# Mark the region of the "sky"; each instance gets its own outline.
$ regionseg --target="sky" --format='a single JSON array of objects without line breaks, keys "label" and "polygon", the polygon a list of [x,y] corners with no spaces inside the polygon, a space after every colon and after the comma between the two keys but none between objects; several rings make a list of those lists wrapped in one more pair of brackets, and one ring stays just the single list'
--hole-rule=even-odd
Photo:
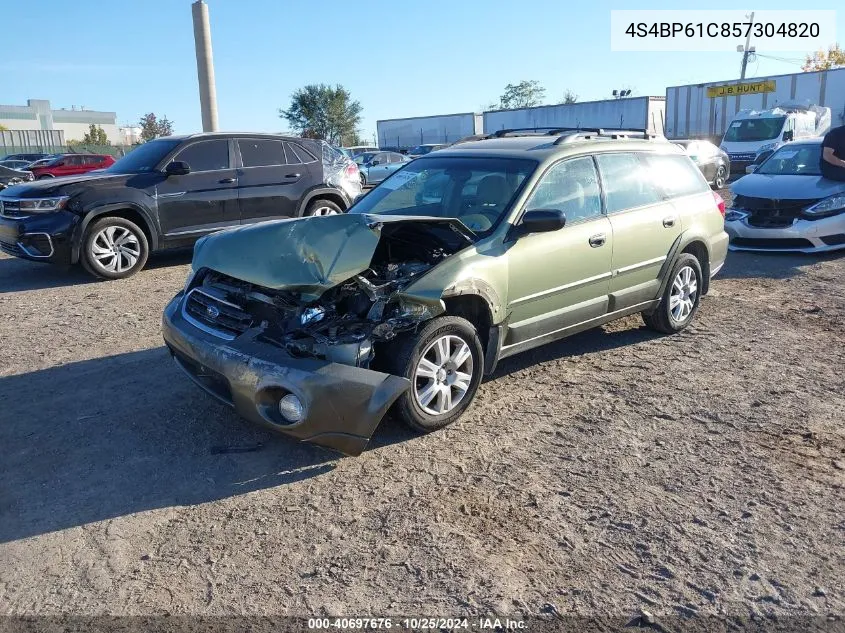
[{"label": "sky", "polygon": [[[571,89],[581,101],[610,98],[612,89],[630,88],[634,95],[665,95],[666,86],[739,78],[740,52],[683,53],[610,52],[610,9],[679,9],[677,2],[582,2],[562,0],[387,0],[208,0],[221,130],[281,132],[289,128],[277,111],[289,106],[292,92],[309,83],[342,84],[364,108],[361,129],[366,139],[373,137],[378,119],[477,111],[498,100],[506,84],[537,79],[546,89],[546,102],[556,103]],[[0,60],[0,104],[23,105],[28,98],[50,100],[54,108],[74,106],[116,112],[119,124],[134,123],[147,111],[171,119],[178,134],[201,130],[190,0],[42,0],[3,3],[3,54]],[[794,60],[790,63],[760,57],[749,65],[748,77],[800,71],[800,52],[757,51]],[[684,8],[754,9],[716,0]],[[766,0],[765,9],[795,9],[794,1]],[[845,35],[845,9],[837,13],[837,33]],[[839,3],[823,1],[804,8],[835,9]],[[38,40],[49,34],[47,44]]]}]

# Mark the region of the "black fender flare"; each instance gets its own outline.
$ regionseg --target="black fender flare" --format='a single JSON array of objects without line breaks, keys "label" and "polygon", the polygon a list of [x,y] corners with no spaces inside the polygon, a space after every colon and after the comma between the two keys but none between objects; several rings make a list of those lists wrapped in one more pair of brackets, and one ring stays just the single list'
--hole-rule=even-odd
[{"label": "black fender flare", "polygon": [[345,210],[351,206],[351,201],[348,195],[344,193],[341,189],[327,186],[320,186],[306,192],[301,198],[296,210],[295,217],[301,217],[310,202],[316,198],[327,195],[338,197],[343,201],[342,210]]},{"label": "black fender flare", "polygon": [[[659,273],[659,277],[661,281],[658,298],[662,298],[667,286],[669,282],[669,276],[679,256],[690,243],[697,241],[702,243],[707,251],[709,261],[710,255],[710,248],[706,241],[695,236],[685,236],[682,234],[676,239],[671,248],[666,259],[663,264]],[[703,278],[702,281],[702,295],[708,294],[709,286],[709,270],[702,269]]]},{"label": "black fender flare", "polygon": [[75,228],[72,241],[71,263],[78,263],[80,255],[82,240],[89,224],[93,221],[115,211],[130,209],[138,213],[142,218],[146,226],[140,228],[146,228],[150,237],[150,252],[157,250],[159,242],[159,228],[151,213],[139,204],[130,202],[118,202],[97,206],[89,210]]}]

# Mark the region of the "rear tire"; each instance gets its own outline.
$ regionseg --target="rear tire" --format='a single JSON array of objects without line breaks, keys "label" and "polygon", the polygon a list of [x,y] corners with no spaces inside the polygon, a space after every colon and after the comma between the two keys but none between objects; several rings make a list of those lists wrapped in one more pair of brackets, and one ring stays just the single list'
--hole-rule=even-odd
[{"label": "rear tire", "polygon": [[402,335],[384,349],[390,373],[411,380],[411,388],[399,397],[392,410],[395,415],[411,428],[427,433],[443,428],[458,419],[472,402],[482,379],[484,361],[482,346],[474,326],[467,320],[459,317],[447,316],[433,319],[424,325],[419,332]]},{"label": "rear tire", "polygon": [[50,174],[42,174],[36,179],[41,180],[54,178],[54,176]]},{"label": "rear tire", "polygon": [[682,331],[690,324],[698,309],[703,285],[701,267],[696,257],[688,253],[682,253],[676,261],[670,273],[668,282],[658,307],[651,313],[642,315],[645,323],[648,327],[662,333],[672,334]]},{"label": "rear tire", "polygon": [[343,213],[343,210],[335,203],[326,199],[316,199],[309,202],[303,214],[304,217],[321,216],[334,215]]},{"label": "rear tire", "polygon": [[148,241],[142,229],[127,219],[119,217],[104,217],[91,223],[87,229],[81,245],[80,260],[84,268],[93,275],[100,278],[113,280],[126,278],[132,276],[143,268],[149,255]]}]

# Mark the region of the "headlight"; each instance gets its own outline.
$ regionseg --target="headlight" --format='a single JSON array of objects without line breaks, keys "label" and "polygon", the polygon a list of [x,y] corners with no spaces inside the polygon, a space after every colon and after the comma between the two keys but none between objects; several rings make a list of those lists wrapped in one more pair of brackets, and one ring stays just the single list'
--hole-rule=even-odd
[{"label": "headlight", "polygon": [[725,221],[729,222],[741,220],[748,216],[748,213],[741,210],[735,209],[729,209],[725,216]]},{"label": "headlight", "polygon": [[62,197],[44,198],[19,199],[20,210],[23,212],[34,213],[40,213],[58,210],[64,207],[69,199],[67,195]]},{"label": "headlight", "polygon": [[833,212],[845,210],[845,193],[840,193],[824,199],[815,204],[804,209],[804,213],[808,215],[822,215]]}]

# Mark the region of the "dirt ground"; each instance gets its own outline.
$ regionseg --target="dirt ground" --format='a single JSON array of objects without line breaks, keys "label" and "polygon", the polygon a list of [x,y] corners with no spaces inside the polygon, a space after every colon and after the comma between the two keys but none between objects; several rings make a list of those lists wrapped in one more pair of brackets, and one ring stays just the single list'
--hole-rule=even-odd
[{"label": "dirt ground", "polygon": [[170,362],[160,339],[161,308],[185,281],[190,253],[155,257],[150,268],[123,282],[92,282],[83,273],[0,257],[0,614],[167,614],[425,615],[569,613],[632,616],[644,609],[659,615],[845,614],[845,255],[793,256],[731,254],[692,326],[680,336],[656,336],[635,316],[503,362],[494,377],[483,384],[476,403],[458,425],[421,437],[387,419],[362,457],[346,458],[253,428],[194,387]]}]

